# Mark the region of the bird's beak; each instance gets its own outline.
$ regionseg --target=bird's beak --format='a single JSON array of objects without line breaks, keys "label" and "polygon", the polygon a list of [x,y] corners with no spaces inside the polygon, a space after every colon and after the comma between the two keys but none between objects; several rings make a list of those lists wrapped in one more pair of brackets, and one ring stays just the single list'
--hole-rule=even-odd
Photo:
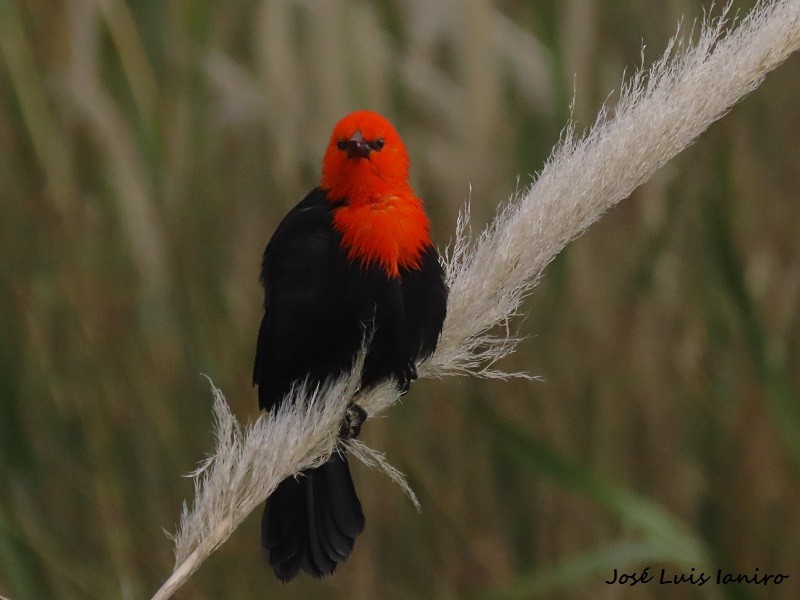
[{"label": "bird's beak", "polygon": [[368,158],[371,151],[371,149],[360,131],[356,131],[348,141],[347,150],[347,158]]}]

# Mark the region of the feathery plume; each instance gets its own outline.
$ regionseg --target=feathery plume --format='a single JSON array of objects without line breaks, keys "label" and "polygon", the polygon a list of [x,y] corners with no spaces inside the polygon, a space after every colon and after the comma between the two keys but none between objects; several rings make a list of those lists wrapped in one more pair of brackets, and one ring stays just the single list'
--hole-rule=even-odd
[{"label": "feathery plume", "polygon": [[213,407],[217,445],[215,453],[190,474],[195,480],[195,500],[191,511],[185,504],[175,541],[176,567],[172,575],[154,596],[154,600],[168,598],[188,579],[206,557],[219,547],[248,515],[273,491],[282,480],[303,470],[319,466],[337,449],[336,435],[349,401],[358,389],[364,353],[362,351],[350,375],[310,390],[304,383],[293,388],[277,410],[262,416],[243,428],[232,413],[221,391],[211,383],[214,400]]},{"label": "feathery plume", "polygon": [[[470,374],[487,377],[507,376],[493,368],[494,362],[513,351],[517,341],[507,327],[546,266],[561,249],[695,139],[800,46],[800,0],[777,0],[760,4],[737,25],[728,28],[728,6],[719,18],[705,21],[695,44],[685,46],[676,34],[662,57],[650,69],[638,71],[623,87],[614,111],[602,110],[594,126],[584,135],[577,135],[570,125],[532,186],[505,205],[492,224],[473,241],[469,233],[467,207],[459,217],[455,240],[445,262],[450,290],[447,319],[436,353],[418,369],[420,376],[437,377],[453,374]],[[185,508],[176,539],[176,568],[153,600],[169,598],[211,552],[221,545],[244,518],[270,494],[282,479],[323,462],[336,448],[336,434],[347,404],[357,393],[360,365],[349,376],[312,391],[298,385],[274,414],[263,415],[244,429],[236,422],[218,389],[214,388],[218,451],[196,473],[196,495],[193,509]],[[356,401],[373,417],[396,402],[397,390],[389,383],[359,393]],[[389,472],[390,477],[403,479],[379,454],[351,441],[347,447],[354,455]]]}]

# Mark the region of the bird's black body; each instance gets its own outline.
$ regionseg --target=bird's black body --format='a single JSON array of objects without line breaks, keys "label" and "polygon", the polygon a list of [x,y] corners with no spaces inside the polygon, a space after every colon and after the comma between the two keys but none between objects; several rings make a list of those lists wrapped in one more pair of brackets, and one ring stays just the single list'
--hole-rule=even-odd
[{"label": "bird's black body", "polygon": [[[286,215],[266,247],[260,276],[265,288],[265,312],[258,337],[253,377],[262,410],[276,407],[294,383],[307,380],[313,385],[349,371],[368,331],[373,335],[362,374],[362,388],[393,378],[403,390],[416,375],[415,363],[434,352],[446,313],[447,288],[436,251],[430,244],[422,251],[418,269],[400,268],[399,276],[391,277],[377,264],[368,264],[349,258],[338,231],[333,227],[333,214],[341,204],[327,202],[325,191],[317,187]],[[364,519],[344,454],[335,453],[324,466],[283,481],[267,501],[262,524],[262,541],[267,559],[281,580],[290,580],[302,569],[315,576],[325,575],[350,554],[355,537],[363,530]]]}]

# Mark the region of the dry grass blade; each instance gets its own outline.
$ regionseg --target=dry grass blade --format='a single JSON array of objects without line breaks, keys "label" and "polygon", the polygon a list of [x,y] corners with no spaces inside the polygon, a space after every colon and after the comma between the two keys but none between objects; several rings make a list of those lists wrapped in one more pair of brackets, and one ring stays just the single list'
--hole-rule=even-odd
[{"label": "dry grass blade", "polygon": [[388,477],[404,491],[414,505],[417,510],[421,510],[421,506],[414,492],[408,483],[403,473],[394,467],[387,461],[384,453],[375,450],[360,441],[354,439],[346,441],[346,446],[347,452],[369,467],[383,471]]},{"label": "dry grass blade", "polygon": [[[498,377],[491,364],[513,350],[516,340],[505,329],[495,334],[495,327],[507,324],[548,263],[568,243],[681,150],[761,82],[765,75],[800,47],[800,0],[781,0],[759,4],[745,19],[729,30],[725,16],[705,23],[695,44],[685,47],[674,39],[664,56],[649,71],[640,71],[625,85],[613,113],[603,111],[591,131],[579,137],[569,128],[533,186],[509,203],[474,243],[467,234],[467,212],[461,218],[457,238],[446,267],[451,291],[447,320],[439,347],[433,358],[419,369],[421,376],[436,377],[459,372]],[[218,450],[197,476],[197,493],[193,510],[185,511],[176,540],[176,573],[154,598],[168,598],[196,568],[275,487],[281,479],[321,462],[335,449],[335,433],[348,400],[356,393],[359,368],[352,375],[316,391],[297,388],[274,415],[262,415],[251,425],[241,428],[215,389],[215,410],[218,421]],[[382,385],[358,396],[358,402],[372,415],[387,409],[398,397],[392,385]]]}]

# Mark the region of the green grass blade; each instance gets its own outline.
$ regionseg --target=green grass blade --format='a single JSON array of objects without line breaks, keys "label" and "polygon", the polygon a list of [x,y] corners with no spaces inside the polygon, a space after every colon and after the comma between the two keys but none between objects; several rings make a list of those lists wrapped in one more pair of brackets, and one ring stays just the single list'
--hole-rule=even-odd
[{"label": "green grass blade", "polygon": [[494,446],[506,452],[513,460],[562,487],[574,491],[614,514],[625,524],[641,531],[648,543],[659,549],[663,558],[682,563],[704,563],[708,554],[702,543],[684,524],[661,507],[642,496],[606,481],[543,444],[504,422],[485,406],[479,409],[481,419],[490,435]]},{"label": "green grass blade", "polygon": [[[622,541],[615,544],[599,548],[582,555],[568,559],[554,566],[535,571],[531,574],[518,577],[503,585],[476,595],[474,600],[503,600],[535,597],[539,594],[553,590],[572,587],[577,583],[599,576],[607,576],[615,569],[624,569],[638,565],[670,560],[674,557],[667,555],[656,545],[646,541],[638,542]],[[656,572],[651,569],[649,574]]]},{"label": "green grass blade", "polygon": [[746,279],[745,267],[734,242],[730,211],[728,207],[729,199],[733,194],[730,151],[724,146],[720,151],[717,165],[720,175],[709,179],[703,204],[704,217],[711,244],[712,268],[723,290],[738,312],[739,322],[754,369],[765,390],[773,419],[783,434],[783,439],[796,465],[800,465],[800,412],[797,391],[794,387],[783,355],[773,351],[756,302]]}]

